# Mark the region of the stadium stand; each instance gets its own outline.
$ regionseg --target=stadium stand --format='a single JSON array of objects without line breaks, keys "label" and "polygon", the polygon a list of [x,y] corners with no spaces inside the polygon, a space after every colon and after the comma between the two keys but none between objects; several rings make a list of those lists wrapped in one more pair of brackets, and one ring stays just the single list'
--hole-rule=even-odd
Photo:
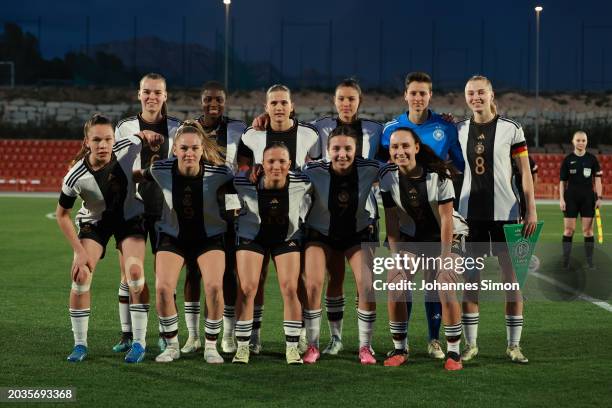
[{"label": "stadium stand", "polygon": [[2,139],[0,143],[0,191],[47,192],[59,192],[62,180],[68,170],[70,161],[79,151],[82,141],[78,140],[38,140]]},{"label": "stadium stand", "polygon": [[[59,192],[62,180],[68,169],[70,161],[79,150],[82,142],[78,140],[63,140],[1,139],[0,144],[0,191],[47,192]],[[538,174],[539,178],[536,188],[536,198],[549,199],[558,199],[560,165],[565,155],[561,146],[557,144],[546,145],[546,153],[531,153],[539,168]],[[604,174],[603,181],[603,194],[606,199],[612,199],[612,183],[607,176],[612,174],[612,146],[604,145],[599,148],[602,154],[597,154]],[[589,150],[595,154],[599,152],[595,150]]]}]

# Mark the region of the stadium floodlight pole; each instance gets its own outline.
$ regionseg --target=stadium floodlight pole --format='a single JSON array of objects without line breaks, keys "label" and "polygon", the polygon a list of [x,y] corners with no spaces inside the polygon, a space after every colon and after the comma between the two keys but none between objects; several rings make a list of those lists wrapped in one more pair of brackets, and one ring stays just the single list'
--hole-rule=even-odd
[{"label": "stadium floodlight pole", "polygon": [[231,0],[223,0],[225,7],[225,45],[224,68],[224,83],[225,89],[229,92],[228,84],[228,80],[229,70],[228,71],[229,63],[229,16]]},{"label": "stadium floodlight pole", "polygon": [[539,48],[540,22],[540,14],[543,9],[542,6],[535,6],[536,18],[536,58],[535,81],[535,107],[536,111],[535,126],[535,146],[539,148],[539,122],[540,118],[539,99],[539,59],[540,55]]}]

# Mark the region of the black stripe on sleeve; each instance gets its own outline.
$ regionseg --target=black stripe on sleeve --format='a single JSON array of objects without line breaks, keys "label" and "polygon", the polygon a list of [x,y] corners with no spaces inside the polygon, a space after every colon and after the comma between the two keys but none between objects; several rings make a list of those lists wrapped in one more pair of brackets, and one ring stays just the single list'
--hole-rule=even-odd
[{"label": "black stripe on sleeve", "polygon": [[82,163],[81,164],[68,178],[66,182],[66,185],[71,188],[74,187],[75,184],[78,179],[87,172],[87,170],[86,166]]},{"label": "black stripe on sleeve", "polygon": [[391,192],[385,192],[381,191],[381,195],[383,203],[384,208],[393,208],[397,206],[394,200],[393,200]]},{"label": "black stripe on sleeve", "polygon": [[77,197],[71,197],[62,192],[61,193],[59,199],[59,204],[62,208],[67,209],[72,209],[76,200]]}]

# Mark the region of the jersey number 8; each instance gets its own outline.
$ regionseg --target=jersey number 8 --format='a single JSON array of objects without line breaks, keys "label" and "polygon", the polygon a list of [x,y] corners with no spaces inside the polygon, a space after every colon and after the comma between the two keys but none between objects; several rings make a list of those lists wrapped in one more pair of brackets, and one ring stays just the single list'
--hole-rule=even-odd
[{"label": "jersey number 8", "polygon": [[483,175],[485,172],[485,160],[482,156],[478,156],[475,160],[475,173],[478,175]]}]

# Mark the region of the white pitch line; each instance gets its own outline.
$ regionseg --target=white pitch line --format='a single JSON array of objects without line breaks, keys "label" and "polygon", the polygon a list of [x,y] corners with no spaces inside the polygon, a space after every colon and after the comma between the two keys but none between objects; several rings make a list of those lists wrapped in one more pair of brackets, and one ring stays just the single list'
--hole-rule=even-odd
[{"label": "white pitch line", "polygon": [[57,192],[0,192],[0,198],[55,198],[59,197],[59,191]]},{"label": "white pitch line", "polygon": [[587,301],[609,312],[612,312],[612,305],[602,300],[594,298],[585,294],[579,292],[567,285],[554,279],[536,272],[531,272],[531,276],[532,275],[557,287],[578,296],[579,299]]}]

